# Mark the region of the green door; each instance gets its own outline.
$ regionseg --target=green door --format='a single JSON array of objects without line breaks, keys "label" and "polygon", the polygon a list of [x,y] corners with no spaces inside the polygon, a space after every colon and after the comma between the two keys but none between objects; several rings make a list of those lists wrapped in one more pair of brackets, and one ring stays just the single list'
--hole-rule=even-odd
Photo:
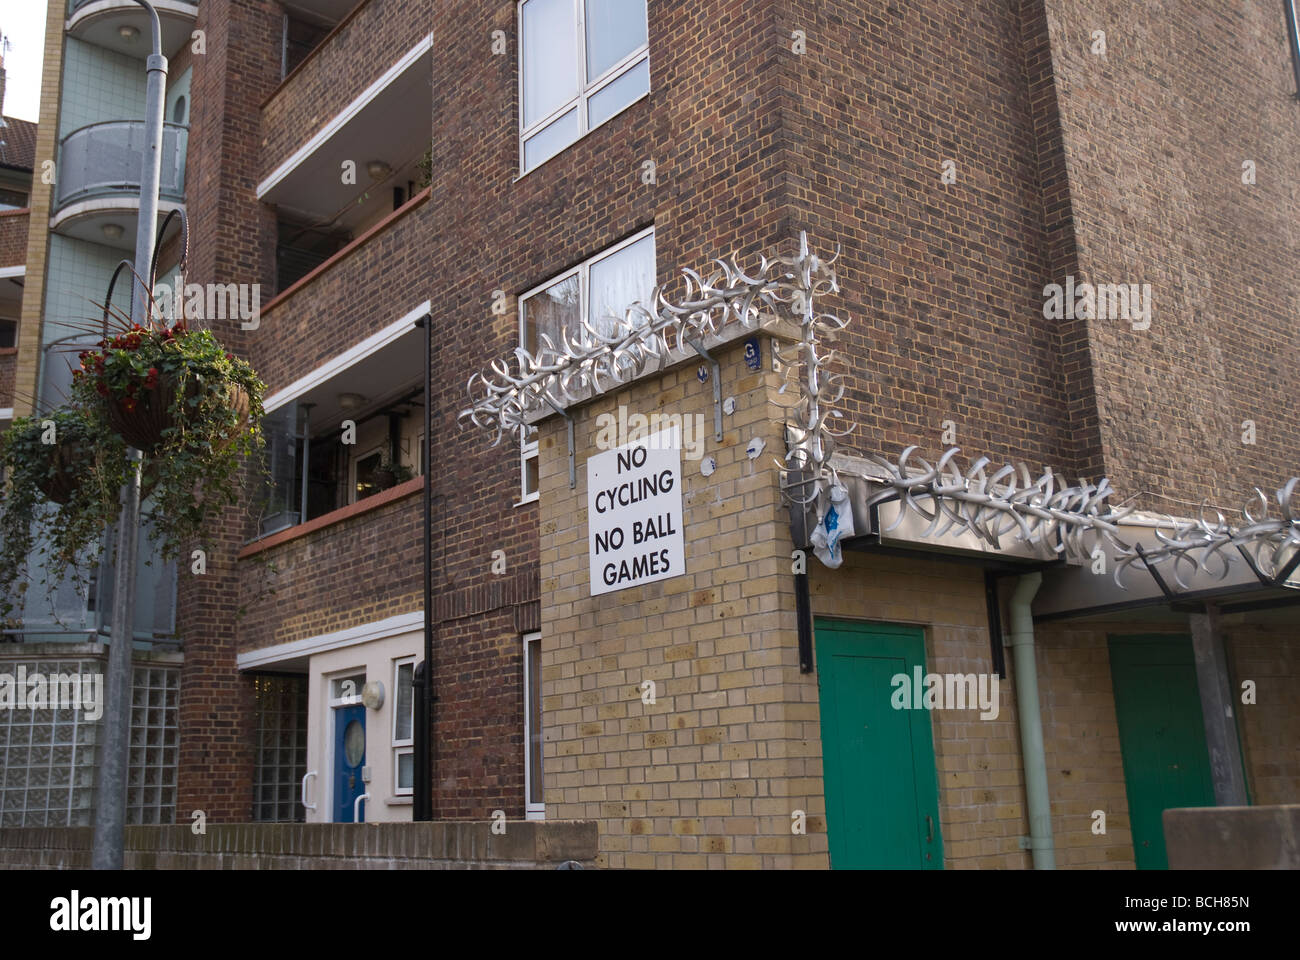
[{"label": "green door", "polygon": [[911,678],[914,667],[925,668],[923,633],[917,628],[818,619],[815,624],[824,778],[831,866],[838,869],[942,869],[943,861],[931,719],[927,709],[894,709],[890,700],[896,688],[890,681],[899,673]]},{"label": "green door", "polygon": [[1109,649],[1116,710],[1136,864],[1138,869],[1168,869],[1162,818],[1165,808],[1215,806],[1215,802],[1191,637],[1165,634],[1151,636],[1109,637]]}]

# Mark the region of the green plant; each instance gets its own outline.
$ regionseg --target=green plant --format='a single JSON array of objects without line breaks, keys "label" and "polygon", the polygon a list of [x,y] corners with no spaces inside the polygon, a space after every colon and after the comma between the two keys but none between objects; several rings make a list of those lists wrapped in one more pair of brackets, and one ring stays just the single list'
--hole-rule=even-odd
[{"label": "green plant", "polygon": [[375,470],[373,475],[380,485],[382,490],[413,479],[414,474],[411,468],[399,462],[395,462],[386,454]]},{"label": "green plant", "polygon": [[[65,406],[49,412],[15,420],[0,439],[0,459],[8,482],[0,509],[0,615],[7,619],[15,608],[14,598],[31,586],[33,567],[43,572],[38,582],[56,582],[70,576],[78,587],[84,590],[91,564],[96,562],[100,534],[117,516],[119,490],[127,475],[124,443],[84,410]],[[55,490],[60,503],[51,498],[49,491]]]},{"label": "green plant", "polygon": [[14,607],[12,597],[26,589],[38,569],[45,584],[72,576],[83,586],[103,530],[117,519],[119,491],[128,476],[127,442],[135,443],[143,453],[142,493],[150,498],[148,533],[165,559],[175,558],[185,544],[205,539],[207,528],[223,509],[239,502],[241,464],[263,446],[261,423],[265,386],[248,363],[227,352],[209,330],[189,330],[184,322],[143,326],[119,322],[119,330],[80,355],[80,369],[74,371],[71,404],[51,413],[17,420],[0,441],[0,463],[9,482],[0,509],[0,616],[8,617]]},{"label": "green plant", "polygon": [[225,351],[210,330],[189,330],[182,321],[171,327],[133,325],[80,355],[81,367],[73,376],[73,401],[87,411],[96,428],[139,440],[140,428],[134,417],[155,428],[156,442],[143,451],[152,469],[153,534],[165,559],[174,557],[183,543],[201,538],[209,521],[225,507],[238,503],[240,487],[238,475],[242,461],[262,446],[261,423],[265,386],[247,362]]},{"label": "green plant", "polygon": [[418,169],[420,170],[420,178],[417,185],[421,189],[425,188],[430,186],[432,181],[432,168],[433,164],[432,155],[432,148],[430,147],[421,157],[417,162]]}]

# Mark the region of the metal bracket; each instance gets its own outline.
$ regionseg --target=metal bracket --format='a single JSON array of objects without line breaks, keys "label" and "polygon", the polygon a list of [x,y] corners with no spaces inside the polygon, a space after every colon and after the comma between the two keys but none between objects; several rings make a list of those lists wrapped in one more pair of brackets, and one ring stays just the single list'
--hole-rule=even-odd
[{"label": "metal bracket", "polygon": [[711,365],[711,379],[713,386],[713,398],[715,418],[715,440],[720,443],[723,439],[722,412],[722,401],[719,363],[702,346],[699,340],[686,340],[687,344],[693,348],[699,355]]},{"label": "metal bracket", "polygon": [[1018,842],[1019,848],[1023,850],[1042,849],[1054,849],[1054,841],[1050,839],[1040,839],[1036,841],[1031,837],[1027,836],[1018,836]]},{"label": "metal bracket", "polygon": [[1280,588],[1285,587],[1286,582],[1300,564],[1300,550],[1298,550],[1274,578],[1274,585]]},{"label": "metal bracket", "polygon": [[570,489],[576,489],[576,467],[574,429],[574,421],[572,415],[557,405],[546,392],[542,392],[542,398],[554,411],[566,419],[567,427],[568,460],[569,469]]}]

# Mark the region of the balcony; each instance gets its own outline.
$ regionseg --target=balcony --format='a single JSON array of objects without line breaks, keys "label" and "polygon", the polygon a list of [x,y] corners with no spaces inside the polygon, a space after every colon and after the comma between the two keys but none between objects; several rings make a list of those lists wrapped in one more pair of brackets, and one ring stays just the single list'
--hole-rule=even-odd
[{"label": "balcony", "polygon": [[[145,141],[144,121],[108,121],[84,126],[65,137],[60,146],[55,205],[50,227],[60,234],[125,250],[135,249],[135,222]],[[164,123],[159,212],[160,217],[183,203],[188,130],[184,125]]]},{"label": "balcony", "polygon": [[[264,139],[258,195],[262,201],[329,219],[349,210],[361,194],[378,186],[403,186],[412,165],[430,147],[432,102],[432,36],[427,34],[427,5],[408,2],[370,2],[359,5],[307,55],[263,105],[261,130]],[[371,183],[367,170],[373,161],[382,161],[391,172],[381,184]],[[354,184],[342,183],[340,163],[351,160],[357,166]]]},{"label": "balcony", "polygon": [[[65,28],[68,35],[103,48],[138,59],[143,59],[150,53],[151,27],[147,12],[134,0],[70,0]],[[162,49],[165,56],[172,57],[189,41],[197,13],[197,0],[151,0],[159,15],[162,32]]]}]

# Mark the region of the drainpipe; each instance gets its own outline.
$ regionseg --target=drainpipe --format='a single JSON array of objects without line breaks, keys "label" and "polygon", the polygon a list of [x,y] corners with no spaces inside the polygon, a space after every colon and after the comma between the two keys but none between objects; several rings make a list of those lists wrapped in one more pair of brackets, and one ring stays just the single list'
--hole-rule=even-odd
[{"label": "drainpipe", "polygon": [[1029,843],[1034,870],[1055,870],[1054,843],[1051,828],[1049,799],[1037,677],[1031,604],[1041,584],[1041,572],[1020,576],[1010,601],[1010,634],[1007,642],[1013,649],[1015,683],[1030,832]]}]

